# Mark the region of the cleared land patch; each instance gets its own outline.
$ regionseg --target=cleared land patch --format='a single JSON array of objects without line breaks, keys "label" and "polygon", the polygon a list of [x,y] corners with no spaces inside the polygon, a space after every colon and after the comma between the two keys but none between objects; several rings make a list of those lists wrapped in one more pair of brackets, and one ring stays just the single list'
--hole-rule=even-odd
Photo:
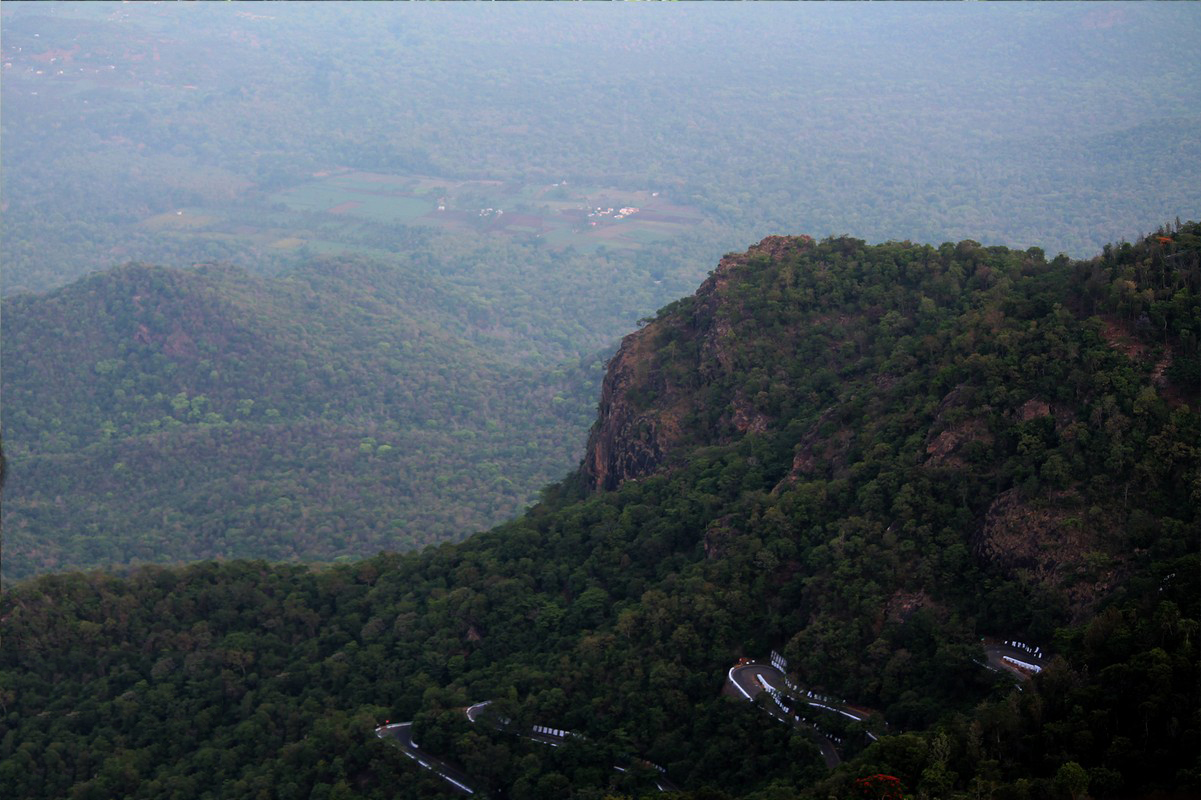
[{"label": "cleared land patch", "polygon": [[[136,226],[142,233],[179,243],[210,242],[216,260],[242,248],[254,258],[271,260],[310,252],[328,254],[350,251],[383,258],[394,254],[392,237],[402,242],[405,227],[426,227],[452,234],[504,237],[557,250],[572,248],[587,252],[602,248],[633,251],[652,243],[684,236],[705,219],[699,209],[670,202],[663,192],[555,184],[536,184],[490,180],[455,180],[436,177],[371,173],[345,167],[315,171],[307,181],[256,199],[249,206],[220,200],[230,192],[226,175],[195,183],[213,190],[201,192],[216,202],[168,210],[141,220]],[[124,257],[114,250],[112,258]]]},{"label": "cleared land patch", "polygon": [[551,246],[592,248],[601,245],[635,249],[646,243],[678,236],[703,219],[698,209],[671,203],[658,191],[569,186],[565,183],[543,185],[487,180],[465,181],[433,177],[379,174],[341,168],[316,172],[311,182],[275,193],[270,200],[297,212],[316,212],[349,222],[354,219],[397,224],[429,226],[450,231],[469,231],[540,240]]}]

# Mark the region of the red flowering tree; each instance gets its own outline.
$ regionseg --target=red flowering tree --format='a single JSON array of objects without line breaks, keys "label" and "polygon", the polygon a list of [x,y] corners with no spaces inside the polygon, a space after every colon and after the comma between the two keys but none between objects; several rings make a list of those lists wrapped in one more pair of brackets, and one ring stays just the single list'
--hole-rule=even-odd
[{"label": "red flowering tree", "polygon": [[903,800],[901,780],[893,776],[884,774],[876,774],[857,779],[854,784],[858,796],[867,800]]}]

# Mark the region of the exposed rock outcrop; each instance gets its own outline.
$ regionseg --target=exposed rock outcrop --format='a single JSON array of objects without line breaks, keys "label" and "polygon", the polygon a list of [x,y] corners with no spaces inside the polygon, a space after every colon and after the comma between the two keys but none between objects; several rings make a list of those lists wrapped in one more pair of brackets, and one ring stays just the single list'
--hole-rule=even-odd
[{"label": "exposed rock outcrop", "polygon": [[[739,321],[739,309],[728,301],[729,287],[739,269],[752,268],[753,260],[765,256],[775,262],[800,248],[814,245],[810,237],[768,237],[745,252],[726,255],[685,306],[686,310],[664,315],[622,340],[603,380],[596,423],[589,437],[582,470],[588,487],[600,490],[615,489],[625,481],[655,472],[684,440],[686,428],[682,420],[698,408],[698,391],[734,373],[734,359],[728,343]],[[729,436],[765,431],[771,422],[737,388],[722,400],[729,405],[716,431],[691,431],[691,443],[717,443]],[[680,352],[663,353],[660,348],[669,340],[685,342],[694,355],[690,364]]]},{"label": "exposed rock outcrop", "polygon": [[610,362],[603,382],[597,421],[590,434],[583,466],[583,471],[591,488],[606,490],[617,488],[623,481],[653,472],[670,450],[679,431],[669,418],[654,410],[640,410],[630,396],[634,389],[647,389],[650,351],[656,328],[649,326],[624,338],[617,353]]},{"label": "exposed rock outcrop", "polygon": [[1011,489],[997,496],[988,508],[984,521],[973,542],[978,557],[1032,587],[1062,591],[1078,613],[1089,607],[1112,588],[1121,570],[1121,559],[1108,554],[1103,543],[1107,533],[1100,519],[1101,513],[1080,507],[1080,499],[1073,492],[1054,492],[1035,500],[1024,499],[1018,489]]},{"label": "exposed rock outcrop", "polygon": [[974,390],[962,383],[950,391],[940,403],[926,437],[924,449],[926,458],[925,465],[932,467],[964,467],[969,459],[968,452],[975,446],[991,450],[994,443],[994,438],[988,427],[987,421],[980,413],[988,409],[977,409],[973,414],[968,411],[975,406]]},{"label": "exposed rock outcrop", "polygon": [[[642,477],[656,471],[682,442],[685,433],[684,418],[697,407],[697,391],[733,373],[733,357],[727,343],[738,323],[738,310],[726,301],[730,282],[738,270],[749,266],[756,257],[782,258],[790,251],[813,245],[809,237],[769,236],[746,252],[726,255],[694,295],[686,312],[665,314],[638,331],[625,337],[609,365],[603,382],[597,422],[591,431],[582,468],[587,485],[594,490],[612,490],[627,480]],[[763,432],[771,421],[737,390],[724,400],[730,405],[720,428],[736,434]],[[665,356],[660,352],[661,343],[670,337],[693,344],[693,363],[684,363],[681,354]],[[721,432],[704,431],[708,444],[723,440]],[[672,369],[663,369],[665,359],[670,359]]]},{"label": "exposed rock outcrop", "polygon": [[803,479],[809,480],[819,476],[838,475],[844,472],[849,448],[853,437],[852,430],[837,426],[837,405],[826,409],[809,428],[794,448],[794,457],[790,471],[773,491],[778,492]]}]

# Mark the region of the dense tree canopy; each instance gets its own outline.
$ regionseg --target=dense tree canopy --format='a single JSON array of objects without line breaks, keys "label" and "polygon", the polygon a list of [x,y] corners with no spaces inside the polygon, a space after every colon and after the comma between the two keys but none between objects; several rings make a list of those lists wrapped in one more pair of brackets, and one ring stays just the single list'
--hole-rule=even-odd
[{"label": "dense tree canopy", "polygon": [[211,266],[182,271],[132,264],[45,295],[26,295],[6,300],[3,314],[5,426],[16,471],[5,503],[9,578],[71,566],[243,557],[325,561],[457,539],[512,517],[534,499],[537,489],[575,463],[592,407],[600,359],[575,360],[546,373],[489,341],[496,313],[461,302],[422,276],[363,259],[329,258],[278,278],[253,278],[237,268]]},{"label": "dense tree canopy", "polygon": [[[422,746],[458,763],[496,796],[596,798],[646,793],[649,785],[604,766],[632,753],[653,760],[693,797],[855,796],[894,778],[908,795],[1049,798],[1081,793],[1100,798],[1197,791],[1199,599],[1196,356],[1201,228],[1189,223],[1079,263],[967,242],[939,247],[842,239],[768,241],[718,270],[724,286],[665,308],[645,331],[659,345],[628,398],[646,414],[676,414],[688,424],[659,470],[607,492],[590,491],[580,473],[546,490],[539,504],[518,520],[460,543],[318,570],[245,561],[45,576],[15,585],[2,598],[0,774],[21,796],[240,797],[424,797],[439,789],[439,780],[375,738],[371,729],[385,718],[414,720]],[[727,668],[740,656],[763,656],[774,646],[806,685],[883,713],[893,732],[872,745],[846,731],[845,765],[828,774],[811,740],[720,694]],[[978,665],[982,635],[1041,642],[1054,659],[1022,692]],[[579,731],[590,744],[556,750],[466,722],[461,708],[487,698],[512,720]],[[731,422],[737,409],[762,415],[763,425],[745,432]],[[717,330],[716,350],[697,339]]]}]

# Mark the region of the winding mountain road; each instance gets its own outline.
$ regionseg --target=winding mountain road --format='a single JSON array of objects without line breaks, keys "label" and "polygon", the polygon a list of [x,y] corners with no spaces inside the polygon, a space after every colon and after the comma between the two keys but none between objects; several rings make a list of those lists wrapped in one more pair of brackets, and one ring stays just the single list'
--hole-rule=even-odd
[{"label": "winding mountain road", "polygon": [[[557,747],[567,738],[586,739],[582,735],[574,732],[542,726],[536,726],[531,731],[516,734],[533,741]],[[678,787],[668,779],[665,768],[641,758],[631,758],[631,763],[647,767],[656,771],[655,784],[660,792],[671,792],[678,791]],[[465,711],[468,720],[474,724],[481,721],[481,714],[493,701],[485,701],[468,707]],[[482,722],[496,729],[513,733],[507,719],[500,718],[489,722],[485,716]],[[628,768],[615,765],[613,769],[619,772],[627,772]]]},{"label": "winding mountain road", "polygon": [[[816,726],[801,719],[796,710],[798,704],[836,713],[861,723],[867,722],[872,712],[808,692],[802,693],[800,689],[790,685],[783,671],[774,664],[778,658],[784,667],[786,663],[773,651],[773,664],[762,664],[744,659],[728,670],[727,682],[730,692],[752,702],[762,693],[769,692],[774,702],[764,707],[768,713],[781,721],[813,731],[817,735],[822,754],[828,768],[835,768],[841,760],[833,742]],[[1016,686],[1020,690],[1021,684],[1043,670],[1048,657],[1041,649],[1021,642],[984,639],[983,645],[987,661],[978,663],[995,672],[1008,674],[1016,678]],[[869,731],[864,731],[871,740],[876,741],[878,736]]]},{"label": "winding mountain road", "polygon": [[479,715],[487,706],[491,705],[492,701],[488,700],[470,706],[464,711],[470,723],[476,723]]},{"label": "winding mountain road", "polygon": [[412,735],[412,722],[381,725],[376,728],[376,736],[382,739],[393,739],[404,754],[418,763],[422,768],[432,771],[445,781],[451,790],[463,795],[473,795],[477,792],[469,784],[469,778],[465,773],[444,761],[421,750]]},{"label": "winding mountain road", "polygon": [[[445,761],[423,751],[413,739],[412,721],[378,726],[375,731],[378,738],[393,740],[405,755],[418,763],[420,767],[433,772],[445,781],[448,789],[462,795],[476,795],[476,790],[470,784],[471,779],[464,772]],[[536,726],[532,731],[517,734],[534,741],[558,748],[566,738],[580,736],[569,731]],[[481,719],[481,714],[493,702],[489,700],[465,708],[465,715],[472,724],[479,722],[498,730],[511,732],[507,718]],[[678,791],[678,787],[668,779],[663,768],[643,759],[631,759],[636,763],[656,771],[655,784],[661,793]],[[628,768],[613,766],[614,771],[626,772]]]},{"label": "winding mountain road", "polygon": [[[728,681],[738,694],[753,703],[757,696],[765,691],[772,691],[778,696],[787,697],[794,702],[837,713],[859,722],[865,722],[867,717],[864,713],[844,705],[824,702],[811,698],[797,697],[787,685],[785,675],[774,666],[749,662],[731,667],[728,673]],[[833,769],[842,761],[833,743],[815,726],[801,720],[794,714],[783,708],[778,700],[775,704],[767,707],[768,713],[779,720],[814,732],[818,738],[818,743],[824,760],[828,768]]]},{"label": "winding mountain road", "polygon": [[[838,714],[860,723],[868,722],[871,712],[818,695],[790,686],[784,673],[776,666],[748,661],[741,661],[729,669],[727,676],[729,692],[753,703],[763,692],[768,692],[774,702],[765,707],[768,713],[778,720],[815,733],[826,766],[832,770],[842,762],[833,742],[816,726],[802,719],[795,711],[800,705]],[[432,771],[446,782],[447,788],[460,795],[476,795],[468,775],[452,765],[423,751],[413,739],[412,722],[379,725],[374,731],[379,738],[393,740],[403,753],[423,768]],[[1040,649],[1019,643],[990,640],[983,644],[988,663],[979,662],[993,671],[1007,673],[1019,679],[1018,685],[1043,669],[1047,657]],[[537,727],[527,733],[517,734],[541,743],[557,747],[565,738],[579,735],[563,730]],[[492,701],[484,701],[467,707],[464,714],[471,723],[481,722],[499,730],[508,730],[508,721],[502,718],[489,721],[481,716]],[[669,780],[661,767],[641,759],[633,759],[661,773],[656,780],[657,789],[664,792],[678,791],[677,787]],[[878,738],[868,730],[865,734],[874,741]],[[625,772],[626,768],[614,766],[615,771]]]}]

